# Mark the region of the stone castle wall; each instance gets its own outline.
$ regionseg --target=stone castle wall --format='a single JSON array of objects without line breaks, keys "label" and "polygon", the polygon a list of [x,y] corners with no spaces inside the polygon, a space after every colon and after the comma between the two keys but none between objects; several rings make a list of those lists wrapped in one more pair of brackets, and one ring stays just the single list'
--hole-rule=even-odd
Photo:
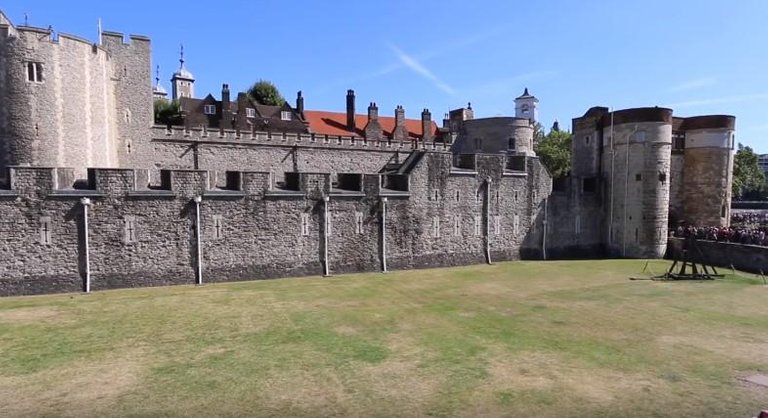
[{"label": "stone castle wall", "polygon": [[686,147],[684,155],[685,172],[682,193],[684,204],[685,219],[690,223],[696,225],[708,225],[727,226],[730,222],[730,211],[733,162],[733,129],[699,129],[686,132]]},{"label": "stone castle wall", "polygon": [[[195,196],[202,196],[201,211],[203,281],[208,282],[322,274],[327,248],[329,272],[380,271],[385,261],[390,269],[481,263],[489,252],[493,260],[519,259],[526,247],[539,245],[534,231],[543,230],[538,210],[550,189],[548,177],[536,158],[526,158],[525,170],[509,171],[503,155],[474,155],[463,168],[456,168],[449,153],[414,151],[404,162],[411,165],[410,174],[379,174],[349,175],[339,172],[335,183],[329,173],[286,174],[281,185],[271,173],[254,171],[222,173],[199,170],[162,170],[160,186],[147,187],[148,169],[90,169],[88,184],[76,189],[71,187],[76,176],[72,169],[19,167],[10,168],[10,187],[0,191],[0,233],[5,238],[0,246],[0,295],[82,291],[85,274],[85,248],[82,197],[90,198],[88,229],[92,289],[194,283],[196,278]],[[326,231],[324,195],[328,197],[329,227]],[[381,229],[382,205],[386,206],[386,227]]]}]

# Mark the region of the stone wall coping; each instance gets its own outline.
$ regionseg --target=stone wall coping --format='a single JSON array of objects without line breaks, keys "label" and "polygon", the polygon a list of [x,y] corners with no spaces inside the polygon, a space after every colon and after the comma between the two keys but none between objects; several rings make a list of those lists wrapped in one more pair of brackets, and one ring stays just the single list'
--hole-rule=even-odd
[{"label": "stone wall coping", "polygon": [[159,197],[157,198],[168,197],[175,197],[175,192],[168,190],[153,190],[142,190],[128,191],[125,196],[132,197],[145,197],[152,198]]},{"label": "stone wall coping", "polygon": [[48,193],[48,197],[63,198],[69,198],[92,197],[105,197],[104,193],[95,190],[81,189],[59,189]]},{"label": "stone wall coping", "polygon": [[203,198],[220,198],[218,199],[225,198],[223,199],[230,198],[237,198],[237,199],[245,197],[246,193],[242,191],[236,190],[207,190],[202,193]]}]

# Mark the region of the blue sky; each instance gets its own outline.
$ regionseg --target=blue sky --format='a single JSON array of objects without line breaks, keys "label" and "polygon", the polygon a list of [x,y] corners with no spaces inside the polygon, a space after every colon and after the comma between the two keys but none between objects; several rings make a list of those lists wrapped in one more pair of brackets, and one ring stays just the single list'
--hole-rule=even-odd
[{"label": "blue sky", "polygon": [[161,66],[162,83],[169,89],[168,79],[178,67],[179,44],[184,44],[188,69],[195,75],[197,97],[210,92],[219,97],[222,82],[229,83],[233,91],[242,91],[259,78],[273,81],[292,103],[298,90],[303,90],[307,109],[344,110],[346,89],[355,89],[360,114],[370,101],[377,101],[382,115],[393,113],[396,105],[403,104],[409,117],[417,118],[422,108],[429,108],[437,120],[448,110],[472,103],[476,117],[514,114],[514,99],[526,87],[540,99],[540,120],[549,127],[556,118],[565,126],[592,106],[601,105],[617,108],[658,105],[674,107],[676,115],[731,114],[737,116],[737,140],[768,154],[768,0],[739,0],[734,2],[653,0],[637,1],[415,1],[393,0],[378,2],[357,0],[275,2],[253,1],[151,1],[109,2],[103,1],[17,0],[0,7],[18,25],[27,13],[30,24],[96,39],[98,17],[106,30],[142,34],[153,38],[153,61]]}]

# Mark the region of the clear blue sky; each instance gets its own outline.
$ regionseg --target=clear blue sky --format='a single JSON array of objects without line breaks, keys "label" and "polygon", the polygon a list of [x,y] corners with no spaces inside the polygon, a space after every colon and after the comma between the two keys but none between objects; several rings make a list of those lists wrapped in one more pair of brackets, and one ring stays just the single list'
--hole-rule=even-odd
[{"label": "clear blue sky", "polygon": [[549,127],[556,118],[565,126],[592,106],[601,105],[617,108],[658,105],[674,107],[676,115],[731,114],[737,116],[737,140],[768,154],[768,0],[713,1],[709,0],[581,1],[417,1],[393,0],[376,2],[357,0],[275,2],[253,1],[106,1],[16,0],[0,6],[14,23],[23,24],[25,11],[31,24],[96,39],[98,17],[106,30],[147,35],[153,40],[153,60],[161,66],[162,81],[168,90],[170,74],[177,69],[179,44],[184,43],[188,69],[196,76],[196,96],[220,95],[221,84],[227,82],[235,92],[244,90],[259,78],[273,80],[291,103],[297,90],[303,90],[307,109],[344,110],[346,89],[355,88],[360,114],[370,101],[377,101],[381,114],[391,114],[398,103],[405,106],[408,117],[417,118],[421,109],[427,106],[437,120],[448,110],[472,103],[477,117],[514,114],[513,100],[526,87],[540,99],[540,120]]}]

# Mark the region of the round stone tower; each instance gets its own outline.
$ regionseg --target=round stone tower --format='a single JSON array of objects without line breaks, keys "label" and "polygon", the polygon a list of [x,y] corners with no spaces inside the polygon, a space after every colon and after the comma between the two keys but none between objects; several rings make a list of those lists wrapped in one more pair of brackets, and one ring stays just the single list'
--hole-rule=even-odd
[{"label": "round stone tower", "polygon": [[605,185],[607,246],[608,253],[614,256],[637,258],[661,258],[666,251],[669,207],[669,178],[672,132],[672,109],[654,107],[629,109],[607,113],[603,119],[602,163],[606,181]]},{"label": "round stone tower", "polygon": [[693,225],[728,226],[730,222],[731,188],[732,183],[733,157],[735,138],[735,117],[724,115],[688,117],[683,123],[685,134],[685,141],[683,175],[683,202],[684,220]]},{"label": "round stone tower", "polygon": [[116,167],[118,160],[115,139],[115,99],[111,83],[114,73],[107,50],[79,37],[63,34],[54,37],[50,30],[30,27],[14,27],[7,25],[0,29],[0,129],[0,169],[10,165],[56,166],[75,167],[78,175],[85,176],[85,167]]}]

